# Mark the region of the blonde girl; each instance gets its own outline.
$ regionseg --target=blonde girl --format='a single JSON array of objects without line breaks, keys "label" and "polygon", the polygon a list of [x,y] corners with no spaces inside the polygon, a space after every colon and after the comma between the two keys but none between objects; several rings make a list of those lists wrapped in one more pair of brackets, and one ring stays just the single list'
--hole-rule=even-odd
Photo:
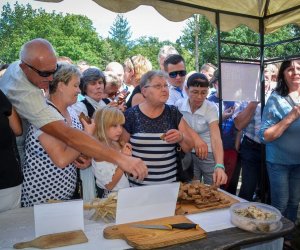
[{"label": "blonde girl", "polygon": [[[96,127],[95,129],[94,136],[101,142],[102,142],[108,146],[127,155],[131,155],[131,145],[128,143],[123,143],[119,140],[123,130],[123,125],[125,121],[125,118],[122,112],[118,108],[109,106],[105,106],[95,112],[94,119]],[[118,191],[119,189],[129,187],[129,182],[125,174],[121,168],[114,164],[95,158],[92,161],[92,167],[96,180],[96,186],[99,199],[102,198],[107,197],[108,194],[113,191]]]}]

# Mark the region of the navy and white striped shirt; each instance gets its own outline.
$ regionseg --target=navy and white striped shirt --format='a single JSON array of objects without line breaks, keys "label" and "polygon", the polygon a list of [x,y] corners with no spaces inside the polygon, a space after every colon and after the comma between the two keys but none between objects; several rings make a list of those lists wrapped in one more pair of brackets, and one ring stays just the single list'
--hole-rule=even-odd
[{"label": "navy and white striped shirt", "polygon": [[135,157],[140,158],[144,161],[148,168],[148,176],[141,182],[129,176],[130,185],[134,186],[139,185],[149,185],[167,183],[176,181],[177,168],[176,161],[176,155],[175,148],[176,144],[170,144],[165,141],[161,140],[160,136],[164,133],[171,129],[177,129],[177,120],[180,121],[182,116],[175,106],[165,105],[165,108],[161,115],[155,118],[151,118],[142,113],[138,106],[128,109],[125,113],[126,122],[124,127],[131,136],[130,141],[132,145],[132,155]]}]

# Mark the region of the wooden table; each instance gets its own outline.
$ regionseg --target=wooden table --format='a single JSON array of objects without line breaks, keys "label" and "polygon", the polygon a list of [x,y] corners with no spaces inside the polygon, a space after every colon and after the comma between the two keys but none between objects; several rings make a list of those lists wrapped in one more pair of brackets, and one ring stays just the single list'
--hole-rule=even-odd
[{"label": "wooden table", "polygon": [[174,246],[170,247],[162,248],[160,249],[183,249],[187,250],[191,249],[210,249],[210,250],[214,249],[218,250],[223,249],[240,249],[240,247],[252,244],[257,244],[268,241],[283,237],[288,234],[291,233],[294,228],[294,223],[285,218],[282,218],[281,221],[283,225],[282,229],[278,232],[265,234],[260,234],[248,232],[235,227],[236,228],[231,228],[210,232],[207,233],[207,238],[198,241],[194,241],[189,243]]}]

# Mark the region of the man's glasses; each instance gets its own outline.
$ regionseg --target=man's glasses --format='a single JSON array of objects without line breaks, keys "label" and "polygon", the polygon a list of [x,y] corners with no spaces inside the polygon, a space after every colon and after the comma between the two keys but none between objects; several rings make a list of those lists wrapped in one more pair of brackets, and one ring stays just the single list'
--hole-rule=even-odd
[{"label": "man's glasses", "polygon": [[23,61],[22,61],[24,64],[38,74],[39,76],[44,77],[48,77],[52,75],[57,71],[58,67],[57,65],[56,68],[54,71],[41,71],[37,69]]},{"label": "man's glasses", "polygon": [[168,88],[170,86],[167,84],[162,84],[164,85],[157,84],[155,85],[146,85],[144,86],[145,88],[152,87],[158,90],[160,90],[164,88]]},{"label": "man's glasses", "polygon": [[169,77],[172,78],[176,78],[178,74],[181,78],[182,77],[186,76],[187,73],[186,70],[182,70],[180,71],[174,71],[169,73]]}]

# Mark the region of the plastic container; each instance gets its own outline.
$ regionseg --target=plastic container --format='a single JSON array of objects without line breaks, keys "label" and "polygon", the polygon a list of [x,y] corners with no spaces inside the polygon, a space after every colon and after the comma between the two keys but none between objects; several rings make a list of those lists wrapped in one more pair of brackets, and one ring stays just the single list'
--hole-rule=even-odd
[{"label": "plastic container", "polygon": [[282,216],[279,210],[269,205],[261,203],[253,202],[242,202],[233,204],[230,208],[231,222],[236,226],[247,231],[258,233],[268,233],[275,232],[280,230],[282,226],[281,219]]}]

